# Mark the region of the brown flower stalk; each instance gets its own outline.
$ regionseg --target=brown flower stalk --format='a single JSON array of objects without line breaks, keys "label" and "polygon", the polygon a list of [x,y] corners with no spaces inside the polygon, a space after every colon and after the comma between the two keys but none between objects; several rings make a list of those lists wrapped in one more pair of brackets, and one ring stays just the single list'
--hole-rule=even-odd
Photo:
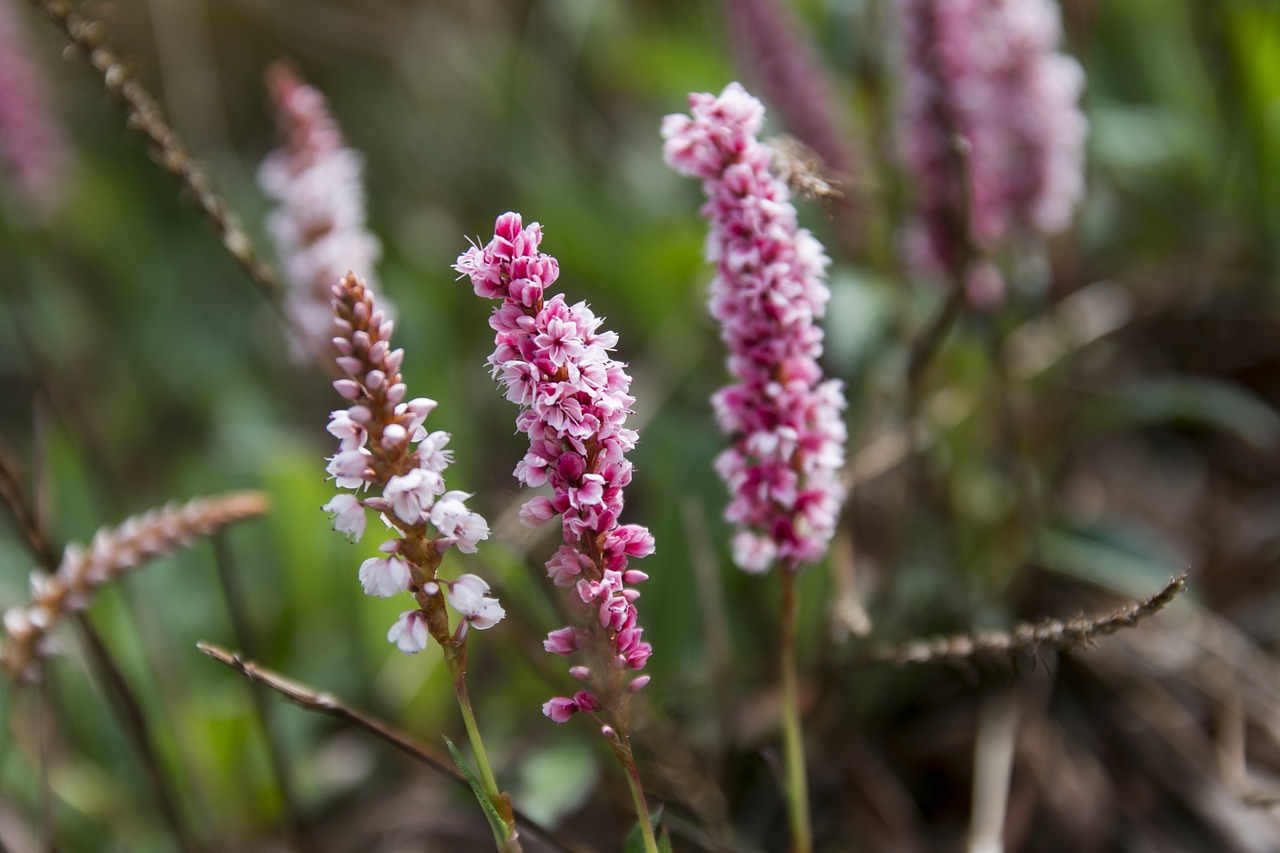
[{"label": "brown flower stalk", "polygon": [[1186,589],[1186,573],[1171,580],[1162,590],[1145,600],[1128,604],[1102,617],[1080,617],[1065,621],[1050,618],[1034,623],[1020,623],[1008,632],[993,631],[927,639],[914,639],[898,645],[882,647],[858,663],[863,665],[886,663],[898,665],[944,663],[966,663],[982,658],[996,658],[1008,660],[1020,654],[1032,654],[1044,649],[1063,651],[1077,650],[1091,646],[1096,639],[1136,625],[1143,619],[1160,611]]},{"label": "brown flower stalk", "polygon": [[258,492],[242,492],[193,500],[185,505],[160,508],[128,519],[116,528],[100,528],[88,548],[69,544],[55,573],[48,575],[32,575],[32,600],[24,607],[11,608],[3,615],[5,643],[0,646],[0,666],[16,679],[33,680],[39,676],[39,662],[46,652],[45,637],[64,614],[84,609],[94,589],[149,559],[171,553],[240,520],[263,514],[267,508],[266,498]]}]

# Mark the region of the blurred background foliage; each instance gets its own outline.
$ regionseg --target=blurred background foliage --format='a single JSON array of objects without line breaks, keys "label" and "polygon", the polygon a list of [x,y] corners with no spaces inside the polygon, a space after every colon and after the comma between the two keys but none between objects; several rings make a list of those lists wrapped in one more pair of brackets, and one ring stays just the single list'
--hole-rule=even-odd
[{"label": "blurred background foliage", "polygon": [[[1067,47],[1087,69],[1088,192],[1073,232],[1007,257],[1011,294],[997,312],[963,315],[924,375],[925,448],[918,461],[902,460],[903,371],[913,341],[944,299],[937,284],[906,279],[895,248],[910,187],[894,152],[899,54],[888,0],[806,0],[793,7],[832,76],[836,105],[860,153],[844,206],[805,203],[801,216],[833,253],[826,366],[847,383],[855,485],[832,559],[803,576],[808,712],[817,837],[821,850],[956,849],[967,831],[976,722],[987,696],[1014,693],[1022,710],[1005,838],[1014,849],[1276,849],[1280,820],[1263,799],[1280,791],[1276,605],[1280,516],[1280,4],[1266,0],[1063,0]],[[721,346],[703,308],[707,280],[698,187],[663,166],[658,125],[687,95],[753,77],[728,40],[722,2],[272,0],[85,2],[260,243],[267,205],[253,174],[275,139],[261,72],[287,57],[325,94],[350,144],[365,155],[371,226],[384,243],[380,290],[395,303],[410,392],[440,400],[431,423],[454,434],[450,487],[467,489],[498,532],[475,559],[450,555],[446,572],[483,566],[512,617],[472,644],[473,697],[500,778],[520,807],[592,849],[617,849],[627,825],[626,791],[591,726],[551,726],[537,706],[565,686],[539,644],[559,606],[540,569],[553,544],[513,524],[520,437],[486,370],[489,308],[448,267],[506,209],[542,223],[570,299],[586,299],[620,335],[619,358],[631,363],[642,433],[626,519],[651,526],[659,545],[639,609],[656,651],[636,737],[642,770],[682,850],[782,850],[785,813],[774,777],[776,580],[746,577],[729,566],[723,488],[709,466],[722,444],[705,401],[723,379]],[[222,537],[251,637],[237,636],[209,544],[158,562],[103,593],[90,614],[138,695],[192,833],[211,849],[284,849],[296,842],[245,683],[195,651],[197,639],[245,649],[262,663],[388,719],[431,745],[462,732],[437,650],[404,657],[383,638],[401,603],[361,596],[355,570],[377,543],[348,546],[325,519],[326,413],[339,402],[319,370],[292,362],[277,313],[228,257],[107,98],[96,77],[34,8],[22,11],[75,149],[64,200],[42,217],[0,186],[0,427],[59,545],[170,499],[251,486],[269,493],[273,512]],[[0,839],[11,849],[38,849],[51,824],[60,850],[172,850],[139,763],[71,631],[62,633],[45,690],[3,691],[9,721],[0,773]],[[267,697],[273,736],[284,754],[306,840],[324,850],[482,850],[486,828],[466,792],[366,737]],[[1194,592],[1149,624],[1092,650],[989,667],[853,668],[873,643],[1097,611],[1149,594],[1187,568]],[[31,558],[10,527],[0,539],[0,603],[24,601]]]}]

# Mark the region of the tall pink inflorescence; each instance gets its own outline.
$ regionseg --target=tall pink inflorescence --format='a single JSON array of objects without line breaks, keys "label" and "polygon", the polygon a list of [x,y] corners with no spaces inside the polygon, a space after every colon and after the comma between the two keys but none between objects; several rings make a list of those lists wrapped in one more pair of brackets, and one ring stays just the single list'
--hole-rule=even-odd
[{"label": "tall pink inflorescence", "polygon": [[[484,580],[471,573],[449,582],[436,576],[444,553],[452,547],[463,553],[476,553],[477,543],[489,537],[486,519],[466,507],[467,493],[448,490],[442,475],[452,462],[448,433],[426,430],[425,422],[437,403],[424,397],[405,400],[407,390],[400,372],[404,351],[391,348],[392,321],[387,319],[362,281],[350,272],[331,288],[337,364],[346,377],[334,382],[335,390],[352,405],[331,413],[328,430],[339,442],[339,449],[329,460],[328,473],[341,491],[323,508],[333,516],[335,528],[358,541],[366,528],[366,509],[378,512],[394,535],[379,547],[380,555],[363,561],[358,578],[366,594],[385,598],[411,591],[419,606],[401,613],[386,637],[405,653],[416,653],[425,647],[430,636],[447,650],[463,646],[468,628],[489,629],[506,615]],[[463,617],[451,635],[445,600]]]},{"label": "tall pink inflorescence", "polygon": [[701,180],[708,199],[701,212],[711,222],[705,253],[716,269],[709,305],[728,350],[727,366],[735,381],[716,393],[712,400],[721,429],[732,438],[732,445],[715,462],[732,495],[725,516],[738,527],[732,544],[735,562],[747,572],[763,572],[776,562],[791,572],[822,557],[834,532],[844,493],[837,474],[843,464],[846,430],[841,415],[845,402],[840,381],[825,380],[819,364],[823,335],[816,322],[823,314],[830,294],[825,282],[826,254],[811,233],[799,227],[786,184],[770,173],[771,150],[756,138],[764,121],[764,107],[735,82],[717,96],[705,93],[690,94],[691,115],[669,115],[662,124],[665,161],[679,172]]},{"label": "tall pink inflorescence", "polygon": [[50,111],[51,100],[43,75],[30,50],[30,38],[20,20],[16,0],[0,0],[0,156],[5,172],[28,202],[38,209],[47,210],[57,201],[61,193],[68,155],[60,124]]},{"label": "tall pink inflorescence", "polygon": [[619,523],[633,467],[625,456],[635,445],[639,434],[624,425],[634,399],[628,393],[631,381],[623,366],[608,355],[617,343],[617,333],[598,330],[601,322],[583,302],[570,305],[562,294],[545,294],[558,277],[557,259],[538,251],[542,236],[537,222],[524,227],[519,213],[505,213],[497,219],[493,240],[481,248],[474,246],[459,257],[454,269],[469,277],[477,296],[502,300],[490,319],[497,349],[488,359],[507,399],[521,407],[516,426],[529,438],[529,450],[513,474],[530,488],[550,484],[552,495],[531,498],[520,513],[526,524],[540,525],[559,515],[564,542],[546,566],[555,585],[570,589],[583,617],[580,624],[553,631],[543,644],[548,651],[567,657],[579,655],[587,661],[569,670],[591,689],[547,701],[542,710],[552,720],[563,723],[579,710],[598,719],[612,741],[627,727],[626,695],[645,686],[649,676],[628,679],[627,672],[643,669],[652,652],[637,621],[635,585],[648,576],[628,566],[629,560],[653,553],[654,539],[645,526]]},{"label": "tall pink inflorescence", "polygon": [[1055,50],[1061,34],[1058,6],[1048,0],[899,0],[907,61],[902,127],[905,162],[916,180],[916,219],[907,236],[907,261],[917,273],[948,272],[979,293],[991,289],[991,276],[996,273],[989,259],[1015,232],[1052,234],[1066,228],[1084,191],[1083,160],[1088,123],[1078,104],[1086,79],[1077,61]]},{"label": "tall pink inflorescence", "polygon": [[321,92],[301,81],[289,65],[280,62],[269,69],[266,77],[281,137],[281,146],[267,156],[258,173],[259,184],[279,205],[266,222],[281,261],[287,286],[284,309],[300,339],[301,353],[319,359],[332,358],[330,290],[347,270],[353,270],[367,282],[371,280],[381,250],[379,242],[365,227],[365,193],[362,180],[362,157],[347,146]]}]

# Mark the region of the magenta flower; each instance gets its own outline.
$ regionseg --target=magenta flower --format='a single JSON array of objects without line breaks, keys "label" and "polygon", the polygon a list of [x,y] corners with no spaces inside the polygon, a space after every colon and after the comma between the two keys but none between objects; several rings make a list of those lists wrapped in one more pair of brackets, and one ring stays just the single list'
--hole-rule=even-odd
[{"label": "magenta flower", "polygon": [[[919,273],[944,272],[962,279],[976,302],[990,301],[1002,288],[996,269],[970,256],[994,254],[1015,231],[1051,234],[1066,228],[1084,189],[1083,150],[1088,124],[1078,104],[1085,80],[1077,61],[1054,50],[1061,34],[1058,7],[1047,0],[899,0],[907,64],[902,126],[904,161],[916,181],[916,220],[907,235],[907,263]],[[957,140],[963,140],[965,155],[957,153]]]},{"label": "magenta flower", "polygon": [[301,351],[315,358],[331,358],[331,289],[350,268],[369,281],[381,250],[378,240],[366,230],[362,159],[359,153],[347,147],[320,91],[302,82],[287,64],[277,63],[267,72],[267,84],[275,109],[283,144],[264,159],[258,174],[259,185],[280,205],[266,221],[282,264],[287,285],[284,307],[300,340]]},{"label": "magenta flower", "polygon": [[592,689],[572,699],[555,698],[542,707],[546,716],[561,723],[577,710],[607,713],[625,729],[625,672],[643,668],[653,649],[643,639],[634,602],[640,593],[629,586],[646,578],[642,572],[627,572],[628,560],[653,553],[653,538],[645,527],[618,524],[624,505],[623,488],[631,481],[632,467],[625,455],[636,445],[637,433],[624,425],[634,399],[628,394],[631,378],[607,353],[617,344],[617,334],[599,329],[601,322],[582,302],[570,305],[562,294],[546,295],[558,276],[557,260],[538,251],[542,236],[539,224],[523,227],[520,215],[508,212],[498,218],[493,239],[483,247],[474,246],[458,258],[455,269],[469,277],[478,296],[503,300],[490,317],[497,347],[489,359],[494,377],[505,387],[506,397],[522,407],[515,423],[529,438],[529,451],[515,469],[516,479],[532,488],[549,482],[553,495],[530,498],[520,515],[527,524],[542,524],[559,515],[564,543],[547,563],[548,576],[559,586],[576,588],[572,598],[582,614],[581,625],[551,632],[545,643],[547,651],[566,656],[585,655],[588,665],[574,670],[586,675]]},{"label": "magenta flower", "polygon": [[762,104],[733,82],[720,95],[690,94],[691,115],[669,115],[663,120],[664,157],[675,170],[701,180],[708,199],[701,212],[712,223],[705,252],[716,268],[709,305],[728,350],[727,366],[735,381],[711,398],[721,429],[734,440],[714,465],[732,493],[725,517],[737,526],[732,553],[739,568],[761,573],[777,562],[790,571],[822,557],[833,534],[844,493],[837,476],[844,459],[843,389],[839,380],[825,380],[817,360],[822,353],[822,332],[814,323],[823,315],[829,292],[825,283],[826,255],[809,231],[799,228],[786,184],[770,173],[771,151],[756,138],[765,118]]}]

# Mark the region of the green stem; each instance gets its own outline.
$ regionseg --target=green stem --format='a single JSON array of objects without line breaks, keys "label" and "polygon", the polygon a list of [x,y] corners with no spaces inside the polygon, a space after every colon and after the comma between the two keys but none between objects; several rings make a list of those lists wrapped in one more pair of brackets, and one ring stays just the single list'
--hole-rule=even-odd
[{"label": "green stem", "polygon": [[792,840],[792,853],[811,853],[812,841],[809,814],[807,779],[800,712],[795,643],[797,611],[794,571],[785,565],[779,567],[781,587],[782,611],[780,647],[782,686],[784,747],[786,770],[786,791]]},{"label": "green stem", "polygon": [[[660,853],[653,830],[652,820],[637,769],[633,760],[624,763],[628,782],[635,806],[646,853]],[[626,752],[630,754],[629,743],[626,747]]]},{"label": "green stem", "polygon": [[508,796],[500,791],[489,762],[474,714],[465,682],[465,650],[451,652],[446,648],[446,655],[453,678],[455,692],[476,763],[483,789],[506,824],[506,834],[503,838],[495,828],[495,840],[499,853],[516,853],[521,850]]}]

